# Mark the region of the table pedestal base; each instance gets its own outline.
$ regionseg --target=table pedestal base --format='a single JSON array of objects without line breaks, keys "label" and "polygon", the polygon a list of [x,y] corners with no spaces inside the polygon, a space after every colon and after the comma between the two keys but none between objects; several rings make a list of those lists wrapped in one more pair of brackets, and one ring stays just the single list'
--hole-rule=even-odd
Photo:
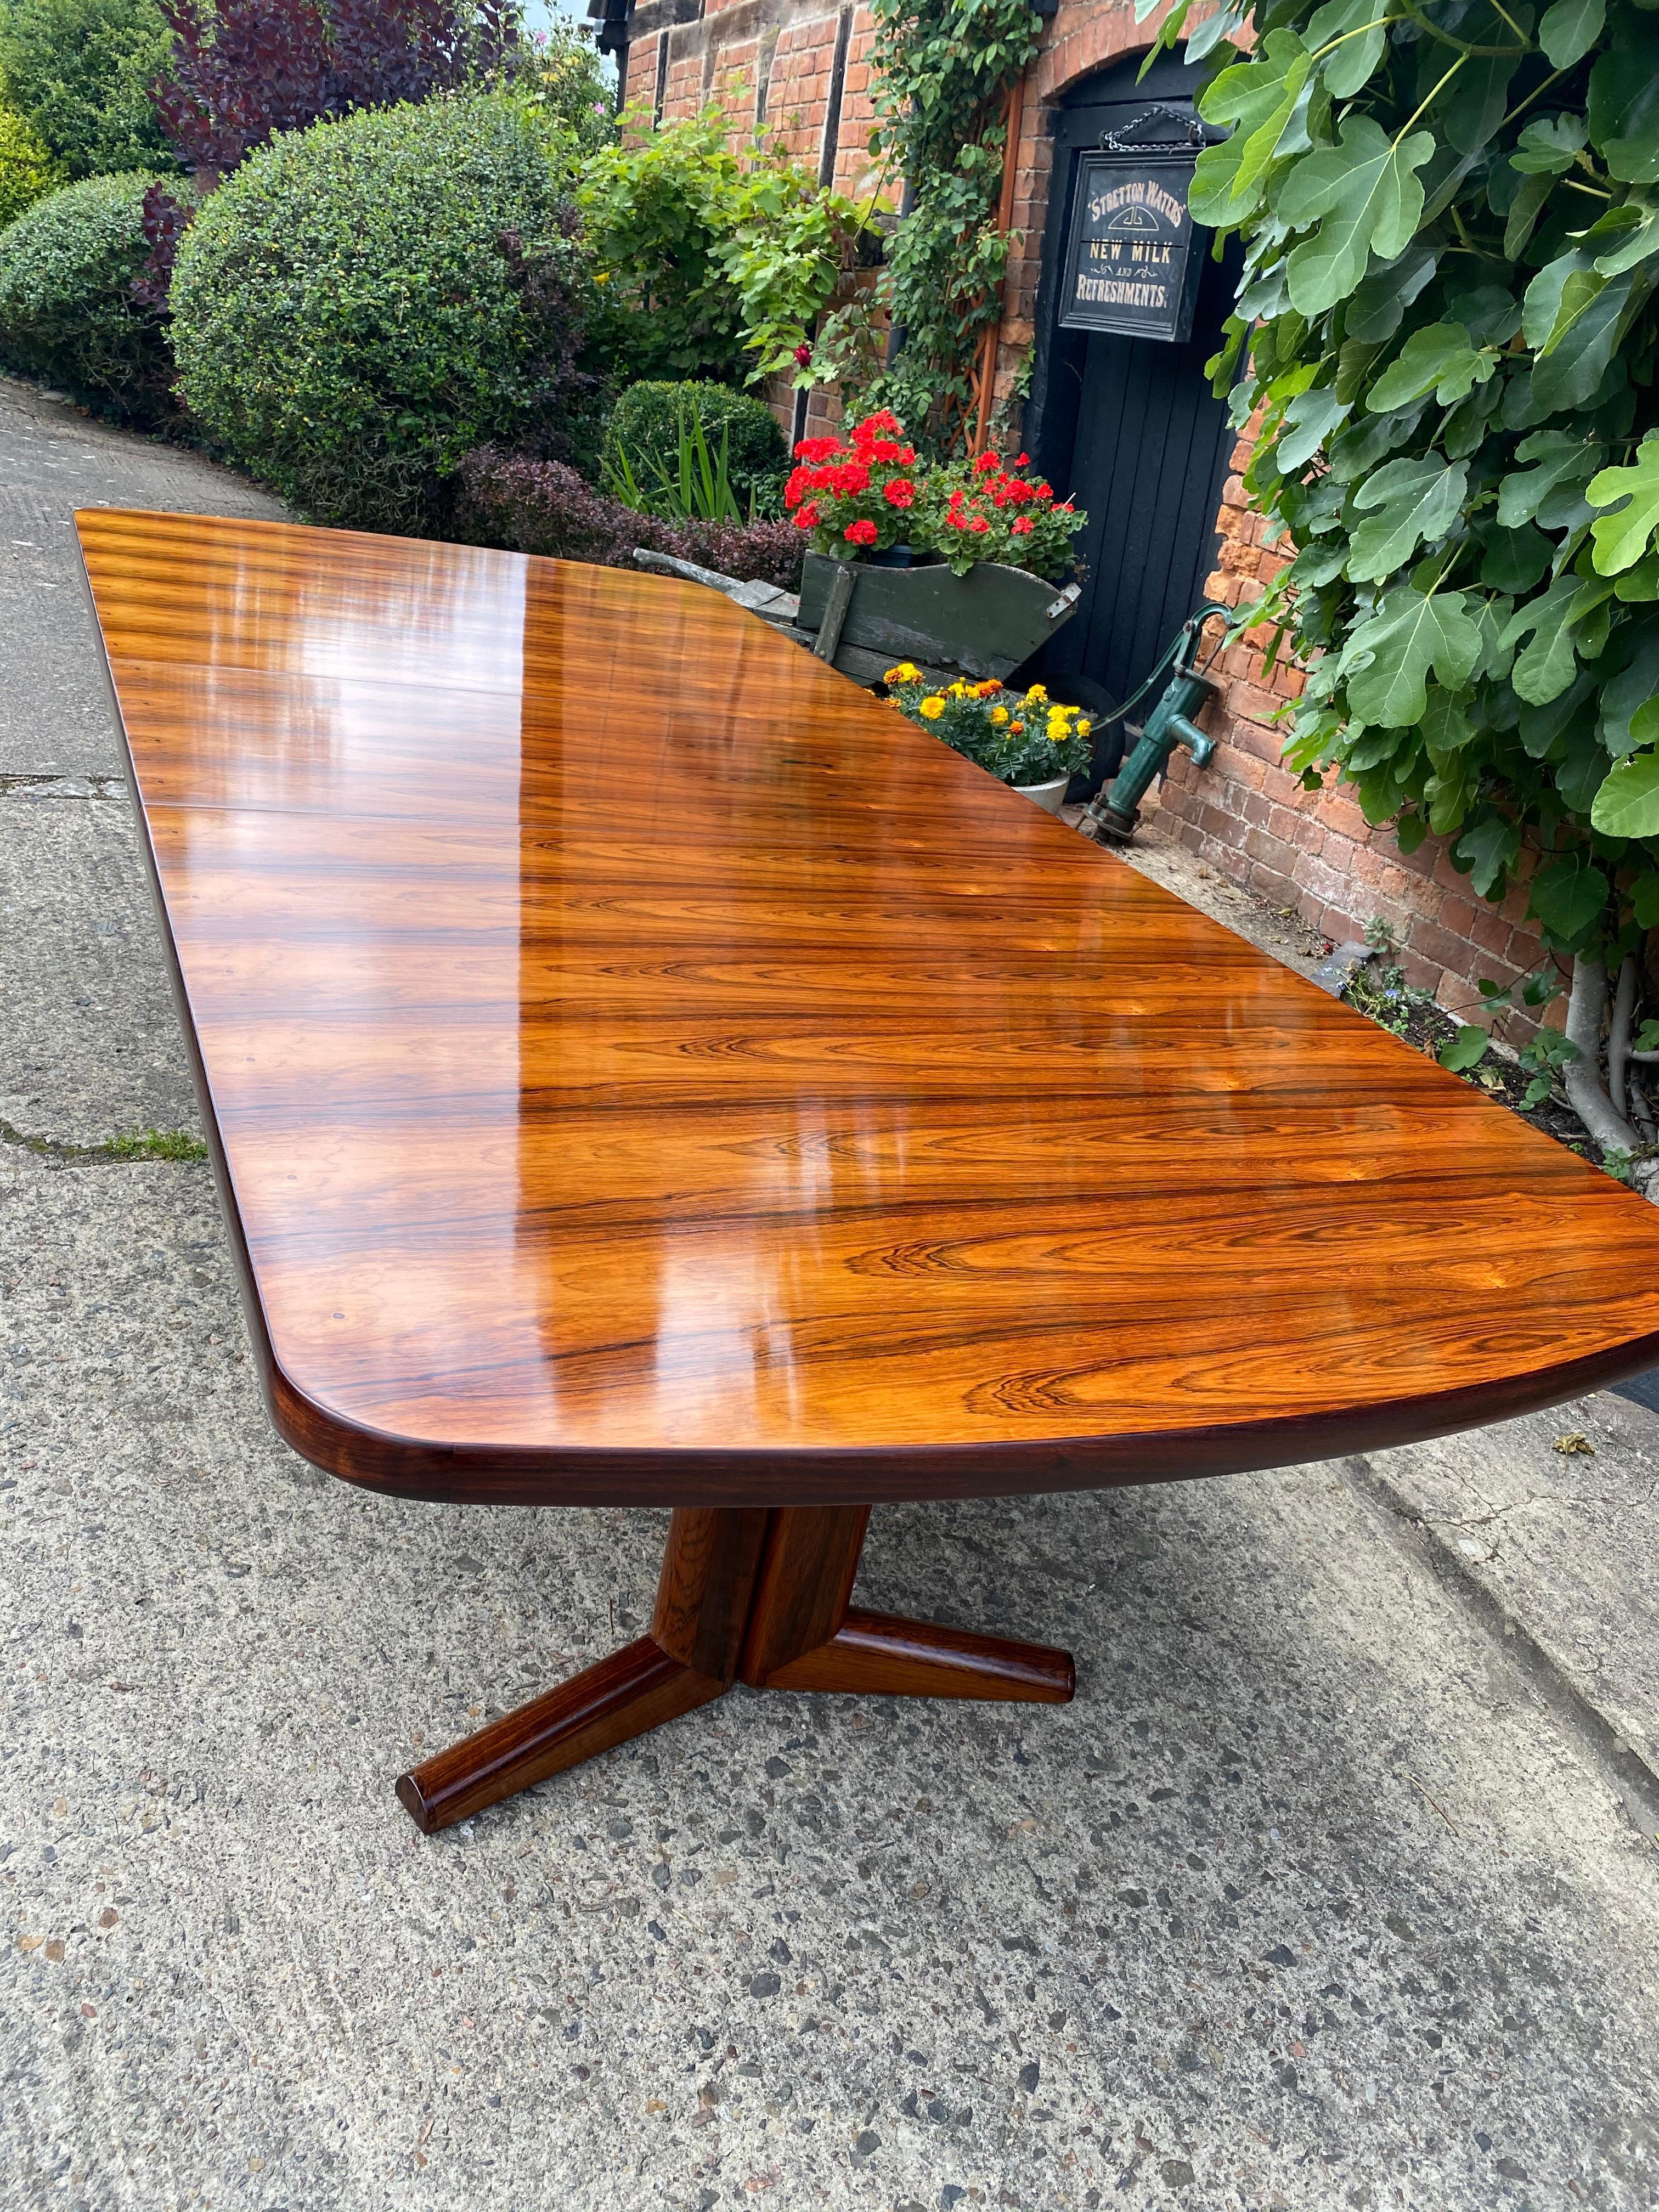
[{"label": "table pedestal base", "polygon": [[680,1509],[674,1511],[650,1632],[539,1698],[505,1715],[399,1778],[396,1794],[424,1833],[436,1832],[559,1771],[721,1696],[736,1679],[757,1687],[1052,1703],[1066,1703],[1074,1692],[1074,1665],[1066,1652],[851,1608],[850,1597],[871,1510],[867,1506],[803,1509]]}]

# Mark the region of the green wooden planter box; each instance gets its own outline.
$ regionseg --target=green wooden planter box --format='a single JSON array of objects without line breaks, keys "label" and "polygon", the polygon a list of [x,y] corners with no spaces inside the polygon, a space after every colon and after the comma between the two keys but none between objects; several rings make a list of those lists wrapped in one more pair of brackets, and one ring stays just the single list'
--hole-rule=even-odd
[{"label": "green wooden planter box", "polygon": [[[1060,587],[1015,568],[989,562],[977,565],[959,579],[944,564],[902,569],[852,563],[854,586],[836,648],[877,653],[893,662],[906,658],[956,667],[982,678],[1006,678],[1071,618],[1079,596],[1076,586]],[[811,551],[805,556],[798,622],[799,629],[816,634],[823,624],[832,580],[848,565]]]}]

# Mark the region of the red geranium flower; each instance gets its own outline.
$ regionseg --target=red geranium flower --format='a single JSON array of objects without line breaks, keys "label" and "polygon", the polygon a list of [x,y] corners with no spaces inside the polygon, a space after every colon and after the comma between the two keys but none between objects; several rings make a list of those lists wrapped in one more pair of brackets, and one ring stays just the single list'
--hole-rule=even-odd
[{"label": "red geranium flower", "polygon": [[795,527],[804,531],[813,529],[818,526],[819,517],[815,503],[810,501],[800,507],[795,517]]},{"label": "red geranium flower", "polygon": [[1015,466],[1023,467],[1029,465],[1030,459],[1029,453],[1022,452],[1017,458]]},{"label": "red geranium flower", "polygon": [[981,516],[975,516],[967,526],[972,532],[978,534],[988,533],[990,525],[988,520]]},{"label": "red geranium flower", "polygon": [[987,453],[981,455],[973,464],[974,471],[981,475],[998,471],[1001,465],[994,454]]},{"label": "red geranium flower", "polygon": [[854,428],[851,434],[855,442],[863,443],[884,435],[902,437],[902,427],[895,415],[886,410],[881,410],[867,417]]},{"label": "red geranium flower", "polygon": [[855,545],[868,546],[875,544],[878,534],[877,525],[871,520],[859,520],[848,526],[843,533],[846,541]]},{"label": "red geranium flower", "polygon": [[914,505],[915,495],[915,486],[909,479],[901,477],[890,481],[884,488],[884,495],[887,502],[896,508],[908,509]]},{"label": "red geranium flower", "polygon": [[795,456],[805,462],[821,463],[840,454],[842,449],[839,439],[833,436],[803,439],[794,448]]},{"label": "red geranium flower", "polygon": [[1033,531],[1034,526],[1031,518],[1021,516],[1014,520],[1011,526],[1011,534],[1020,535],[1030,534]]}]

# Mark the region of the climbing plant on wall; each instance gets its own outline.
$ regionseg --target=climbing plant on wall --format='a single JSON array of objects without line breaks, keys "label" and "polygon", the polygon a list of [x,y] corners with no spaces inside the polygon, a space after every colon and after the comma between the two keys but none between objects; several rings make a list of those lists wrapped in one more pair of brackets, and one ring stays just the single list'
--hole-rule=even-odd
[{"label": "climbing plant on wall", "polygon": [[[1393,821],[1407,851],[1434,832],[1483,898],[1504,898],[1528,844],[1542,849],[1528,886],[1528,915],[1574,977],[1559,1073],[1593,1135],[1628,1152],[1652,1135],[1628,1081],[1643,939],[1659,921],[1659,14],[1620,0],[1273,0],[1256,10],[1248,58],[1220,41],[1244,16],[1237,8],[1203,27],[1211,75],[1200,112],[1231,134],[1200,157],[1190,198],[1199,222],[1244,237],[1247,266],[1226,348],[1212,366],[1224,389],[1248,338],[1251,368],[1233,397],[1237,419],[1264,410],[1248,489],[1297,550],[1258,611],[1283,631],[1310,670],[1286,755],[1312,788],[1334,767],[1374,823]],[[1605,1085],[1599,1069],[1612,973],[1618,975]],[[1473,1029],[1460,1044],[1464,1065],[1486,1047]]]},{"label": "climbing plant on wall", "polygon": [[1010,241],[995,222],[1006,129],[1001,112],[1004,94],[1038,50],[1042,24],[1028,0],[873,0],[876,128],[871,144],[907,182],[908,204],[887,250],[886,296],[902,343],[870,392],[871,404],[892,408],[915,435],[947,452],[960,441],[965,426],[975,349],[984,331],[997,322]]}]

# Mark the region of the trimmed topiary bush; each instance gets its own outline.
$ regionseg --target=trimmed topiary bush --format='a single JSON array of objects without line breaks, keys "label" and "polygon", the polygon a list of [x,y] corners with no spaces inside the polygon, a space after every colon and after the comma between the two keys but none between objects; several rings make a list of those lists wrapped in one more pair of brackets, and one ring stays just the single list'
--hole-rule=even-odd
[{"label": "trimmed topiary bush", "polygon": [[155,0],[0,0],[0,67],[9,100],[71,179],[174,166],[151,101],[150,88],[167,71],[172,51],[170,34]]},{"label": "trimmed topiary bush", "polygon": [[10,108],[0,106],[0,229],[64,181],[46,148],[23,116]]},{"label": "trimmed topiary bush", "polygon": [[0,232],[0,357],[9,368],[58,383],[107,412],[141,427],[155,427],[173,411],[170,363],[162,319],[134,296],[133,285],[148,257],[141,210],[150,178],[141,173],[85,179],[50,193]]},{"label": "trimmed topiary bush", "polygon": [[791,591],[799,589],[804,545],[802,533],[788,522],[672,521],[637,512],[593,487],[572,467],[485,447],[468,457],[461,470],[453,533],[465,542],[603,565],[631,567],[631,551],[637,547],[668,553],[745,580],[764,581]]},{"label": "trimmed topiary bush", "polygon": [[206,429],[255,472],[313,516],[392,529],[430,528],[441,512],[446,482],[474,445],[492,439],[534,437],[556,452],[561,427],[586,386],[575,370],[587,289],[571,209],[559,198],[545,131],[500,96],[471,95],[351,116],[283,137],[256,153],[208,200],[179,246],[172,284],[173,336],[181,397]]},{"label": "trimmed topiary bush", "polygon": [[610,440],[627,454],[640,485],[649,490],[660,470],[676,472],[681,416],[696,413],[712,454],[718,456],[723,436],[727,441],[730,484],[742,504],[753,498],[757,514],[772,517],[781,514],[782,483],[788,467],[788,450],[784,434],[763,401],[713,380],[641,381],[628,387],[618,398],[607,425]]}]

